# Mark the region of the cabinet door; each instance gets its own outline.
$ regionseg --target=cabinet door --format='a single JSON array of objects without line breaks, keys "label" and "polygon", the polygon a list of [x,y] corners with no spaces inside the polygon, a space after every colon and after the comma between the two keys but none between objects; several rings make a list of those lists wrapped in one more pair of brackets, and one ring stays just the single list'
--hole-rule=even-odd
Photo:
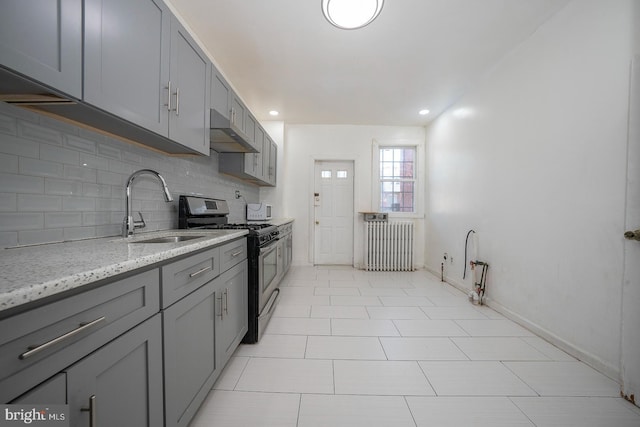
[{"label": "cabinet door", "polygon": [[229,120],[230,118],[231,107],[230,106],[232,90],[229,84],[215,67],[212,68],[211,91],[211,107],[220,113],[224,117]]},{"label": "cabinet door", "polygon": [[169,63],[171,12],[161,0],[85,0],[84,98],[86,102],[161,135],[168,136]]},{"label": "cabinet door", "polygon": [[231,126],[235,131],[245,135],[246,128],[246,124],[247,110],[245,106],[237,95],[232,91],[231,100],[231,113],[230,122]]},{"label": "cabinet door", "polygon": [[163,426],[162,361],[161,321],[159,313],[118,338],[80,361],[67,370],[67,385],[70,422],[71,427],[89,426],[154,427]]},{"label": "cabinet door", "polygon": [[267,182],[274,187],[276,184],[276,178],[277,156],[277,145],[269,138],[269,165]]},{"label": "cabinet door", "polygon": [[63,405],[67,403],[66,397],[67,393],[66,384],[66,373],[61,373],[56,375],[52,378],[35,387],[31,390],[10,403],[15,404],[48,404]]},{"label": "cabinet door", "polygon": [[3,0],[0,16],[0,64],[78,99],[82,98],[82,0],[41,0],[37,1],[13,0]]},{"label": "cabinet door", "polygon": [[220,366],[224,366],[231,356],[247,331],[248,319],[248,267],[247,260],[244,261],[222,274],[217,280],[218,284],[217,286],[220,302],[217,307],[216,337],[217,355],[216,359]]},{"label": "cabinet door", "polygon": [[186,30],[174,17],[172,21],[171,48],[171,66],[170,75],[172,96],[169,129],[169,138],[181,144],[194,149],[201,153],[209,155],[209,123],[210,119],[208,98],[210,77],[210,62],[204,53],[198,46]]},{"label": "cabinet door", "polygon": [[163,311],[164,364],[165,386],[165,417],[166,427],[187,426],[209,391],[219,373],[217,367],[221,366],[215,359],[216,336],[215,323],[215,305],[223,303],[217,300],[214,285],[217,279],[206,284]]}]

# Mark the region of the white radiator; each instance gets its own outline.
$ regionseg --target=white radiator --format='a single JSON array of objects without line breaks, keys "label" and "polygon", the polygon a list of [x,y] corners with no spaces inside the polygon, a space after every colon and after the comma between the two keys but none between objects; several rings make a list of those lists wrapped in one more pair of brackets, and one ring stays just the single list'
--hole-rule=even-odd
[{"label": "white radiator", "polygon": [[370,221],[365,223],[365,241],[364,260],[365,270],[372,271],[414,271],[414,261],[413,257],[414,249],[414,222],[406,221],[385,222],[381,221]]}]

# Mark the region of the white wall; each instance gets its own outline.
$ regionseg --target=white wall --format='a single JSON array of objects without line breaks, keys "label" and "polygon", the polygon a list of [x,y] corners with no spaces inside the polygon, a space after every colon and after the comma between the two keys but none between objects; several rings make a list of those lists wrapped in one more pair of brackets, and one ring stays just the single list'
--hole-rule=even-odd
[{"label": "white wall", "polygon": [[[278,185],[283,187],[284,195],[285,216],[294,218],[294,247],[293,264],[313,264],[313,226],[311,222],[314,175],[314,161],[319,160],[353,160],[355,167],[354,198],[355,223],[354,238],[354,263],[357,267],[362,264],[363,225],[361,216],[357,212],[377,210],[372,204],[372,140],[384,141],[399,140],[424,142],[425,134],[423,127],[366,126],[346,125],[286,125],[284,135],[286,149],[284,154],[283,167],[279,168],[278,173],[284,174],[285,180],[278,180]],[[420,260],[424,259],[424,249],[422,240],[416,247],[416,259]],[[424,235],[424,218],[416,221],[418,235]]]},{"label": "white wall", "polygon": [[[621,297],[625,195],[629,68],[633,49],[633,18],[637,2],[630,0],[600,1],[574,1],[552,18],[478,83],[474,89],[427,128],[429,172],[427,254],[427,266],[439,273],[444,251],[453,256],[453,262],[446,265],[447,280],[462,287],[464,243],[468,229],[477,231],[471,251],[490,264],[487,293],[491,305],[526,324],[611,376],[619,375],[620,351]],[[463,285],[471,289],[469,274]]]}]

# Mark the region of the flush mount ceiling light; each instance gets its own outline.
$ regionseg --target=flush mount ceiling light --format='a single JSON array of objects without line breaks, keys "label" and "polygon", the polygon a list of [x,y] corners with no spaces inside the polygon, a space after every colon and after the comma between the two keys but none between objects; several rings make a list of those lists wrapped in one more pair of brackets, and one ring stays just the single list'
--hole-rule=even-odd
[{"label": "flush mount ceiling light", "polygon": [[371,23],[380,13],[382,9],[384,0],[322,0],[322,10],[325,17],[331,24],[341,29],[356,29],[361,28]]},{"label": "flush mount ceiling light", "polygon": [[423,109],[419,111],[420,116],[421,115],[425,115],[429,114],[430,111],[427,109]]}]

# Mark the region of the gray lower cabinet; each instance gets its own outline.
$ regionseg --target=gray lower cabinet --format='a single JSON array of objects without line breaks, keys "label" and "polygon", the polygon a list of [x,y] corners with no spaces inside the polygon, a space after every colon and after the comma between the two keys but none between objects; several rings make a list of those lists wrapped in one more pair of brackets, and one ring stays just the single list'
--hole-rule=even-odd
[{"label": "gray lower cabinet", "polygon": [[52,378],[35,387],[31,390],[10,403],[14,404],[50,404],[63,405],[67,403],[67,390],[66,373],[61,373],[56,375]]},{"label": "gray lower cabinet", "polygon": [[71,427],[117,426],[122,427],[155,427],[163,425],[162,362],[162,343],[160,315],[157,314],[69,368],[66,372],[67,380],[67,392]]},{"label": "gray lower cabinet", "polygon": [[248,264],[246,258],[244,261],[224,273],[216,280],[218,292],[218,308],[216,322],[216,359],[222,367],[227,362],[246,333],[248,326]]},{"label": "gray lower cabinet", "polygon": [[2,0],[0,17],[0,64],[17,72],[35,79],[59,91],[78,99],[82,98],[82,0],[41,0],[37,2],[20,0]]},{"label": "gray lower cabinet", "polygon": [[211,388],[219,371],[219,365],[216,360],[216,322],[215,309],[217,296],[215,286],[215,280],[209,282],[163,311],[164,357],[165,397],[165,427],[187,426]]},{"label": "gray lower cabinet", "polygon": [[165,388],[165,427],[180,427],[187,426],[206,397],[227,361],[246,333],[248,318],[248,271],[246,237],[182,259],[163,267],[162,287],[171,290],[169,294],[175,295],[175,289],[189,289],[192,283],[198,283],[206,278],[210,280],[162,310],[163,322],[163,343]]}]

